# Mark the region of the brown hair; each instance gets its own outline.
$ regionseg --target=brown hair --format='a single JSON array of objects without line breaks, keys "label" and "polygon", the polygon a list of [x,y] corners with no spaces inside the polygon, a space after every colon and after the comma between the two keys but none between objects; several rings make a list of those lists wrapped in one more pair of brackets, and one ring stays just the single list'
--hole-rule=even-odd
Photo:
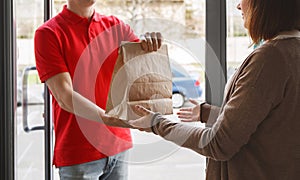
[{"label": "brown hair", "polygon": [[253,41],[253,43],[258,43],[262,40],[269,40],[273,38],[281,32],[296,29],[300,29],[300,0],[246,0],[249,1],[249,8],[247,12],[248,17],[246,22],[246,26],[248,27],[249,34]]}]

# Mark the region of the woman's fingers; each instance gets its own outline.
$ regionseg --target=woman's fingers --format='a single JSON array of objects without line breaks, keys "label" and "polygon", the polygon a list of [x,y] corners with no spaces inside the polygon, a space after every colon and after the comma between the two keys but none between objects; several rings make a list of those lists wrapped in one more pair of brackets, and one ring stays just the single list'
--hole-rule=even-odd
[{"label": "woman's fingers", "polygon": [[193,120],[191,119],[181,119],[181,122],[193,122]]},{"label": "woman's fingers", "polygon": [[192,104],[197,105],[199,104],[196,100],[192,99],[189,99],[189,100]]},{"label": "woman's fingers", "polygon": [[151,111],[150,111],[142,106],[138,105],[136,105],[135,108],[135,110],[141,114],[143,116],[150,114]]},{"label": "woman's fingers", "polygon": [[192,115],[192,111],[180,111],[176,113],[178,114],[176,115]]},{"label": "woman's fingers", "polygon": [[181,108],[180,107],[179,112],[189,111],[192,111],[192,108],[188,107],[186,108]]}]

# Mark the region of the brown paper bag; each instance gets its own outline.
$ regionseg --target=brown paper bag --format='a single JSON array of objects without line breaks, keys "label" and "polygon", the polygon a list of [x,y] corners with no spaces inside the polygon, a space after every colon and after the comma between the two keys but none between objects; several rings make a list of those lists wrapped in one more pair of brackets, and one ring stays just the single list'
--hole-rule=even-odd
[{"label": "brown paper bag", "polygon": [[140,116],[134,111],[133,107],[136,105],[141,105],[150,110],[155,112],[159,112],[163,114],[173,114],[172,99],[172,75],[168,55],[167,46],[163,45],[158,51],[149,53],[142,50],[140,43],[125,42],[121,45],[118,58],[114,68],[110,89],[106,106],[106,113],[113,116],[116,116],[122,119],[135,119]]}]

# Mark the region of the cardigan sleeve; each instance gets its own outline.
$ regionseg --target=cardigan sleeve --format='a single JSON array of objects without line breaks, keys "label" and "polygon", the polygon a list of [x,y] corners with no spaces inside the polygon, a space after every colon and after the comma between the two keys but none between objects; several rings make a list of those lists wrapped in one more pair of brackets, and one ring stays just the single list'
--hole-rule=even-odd
[{"label": "cardigan sleeve", "polygon": [[206,103],[200,108],[202,108],[201,111],[202,115],[201,116],[202,122],[205,122],[207,127],[208,126],[211,127],[216,121],[218,117],[220,111],[220,107],[212,105]]}]

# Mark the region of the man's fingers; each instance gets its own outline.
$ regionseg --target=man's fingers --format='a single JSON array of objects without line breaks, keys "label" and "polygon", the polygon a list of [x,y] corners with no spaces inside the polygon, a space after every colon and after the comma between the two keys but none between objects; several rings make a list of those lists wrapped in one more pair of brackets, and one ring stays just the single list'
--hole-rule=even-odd
[{"label": "man's fingers", "polygon": [[162,44],[162,38],[163,38],[160,32],[156,32],[157,44],[158,48],[160,48]]},{"label": "man's fingers", "polygon": [[143,50],[149,52],[156,51],[161,47],[162,43],[162,36],[160,32],[150,32],[152,33],[147,32],[146,33],[140,36],[140,40],[142,47]]},{"label": "man's fingers", "polygon": [[151,34],[148,32],[146,33],[145,34],[147,44],[148,48],[147,46],[148,51],[151,51],[149,52],[153,51],[153,44]]},{"label": "man's fingers", "polygon": [[142,48],[144,51],[148,51],[148,48],[146,36],[147,35],[143,34],[141,35],[140,36],[140,40]]},{"label": "man's fingers", "polygon": [[148,46],[146,40],[142,40],[141,43],[142,48],[144,51],[148,51]]},{"label": "man's fingers", "polygon": [[153,51],[157,51],[158,47],[158,42],[157,37],[155,32],[153,32],[149,35],[151,35],[151,38]]}]

